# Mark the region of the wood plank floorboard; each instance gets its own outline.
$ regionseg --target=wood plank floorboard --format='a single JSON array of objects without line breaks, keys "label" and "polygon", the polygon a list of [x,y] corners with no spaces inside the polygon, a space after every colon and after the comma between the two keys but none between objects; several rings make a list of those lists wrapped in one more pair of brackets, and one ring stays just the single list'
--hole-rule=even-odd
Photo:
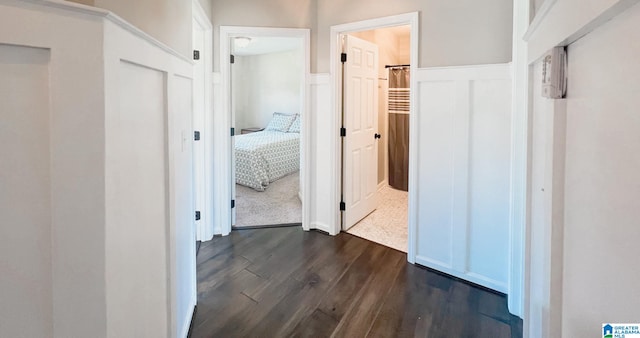
[{"label": "wood plank floorboard", "polygon": [[198,310],[194,317],[191,337],[417,337],[522,338],[522,320],[508,313],[505,296],[406,262],[406,254],[345,233],[333,237],[317,232],[304,232],[299,227],[235,230],[228,236],[201,243],[197,258],[198,284]]}]

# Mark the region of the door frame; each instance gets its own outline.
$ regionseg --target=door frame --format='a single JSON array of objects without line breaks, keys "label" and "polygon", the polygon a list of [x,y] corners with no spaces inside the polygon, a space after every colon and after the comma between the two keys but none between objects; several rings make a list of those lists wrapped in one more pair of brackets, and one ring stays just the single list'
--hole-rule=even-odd
[{"label": "door frame", "polygon": [[[212,134],[213,126],[213,84],[212,80],[213,74],[213,26],[207,15],[198,0],[192,0],[193,7],[192,16],[193,22],[198,24],[204,33],[204,49],[200,55],[204,63],[204,126],[202,126],[202,141],[204,144],[204,181],[202,185],[194,181],[194,191],[200,186],[204,191],[204,209],[202,213],[200,224],[196,228],[196,236],[197,240],[206,241],[212,239],[214,234],[213,219],[214,210],[213,199],[213,138]],[[192,26],[192,31],[196,28]]]},{"label": "door frame", "polygon": [[216,206],[220,211],[218,215],[218,221],[222,228],[221,234],[226,237],[231,231],[232,214],[231,205],[232,193],[231,184],[236,181],[232,174],[230,163],[232,159],[230,129],[232,125],[231,116],[231,92],[230,83],[231,70],[229,61],[230,50],[229,39],[237,36],[299,38],[303,41],[304,70],[301,76],[301,135],[300,191],[302,206],[302,228],[307,232],[310,228],[310,206],[308,202],[310,198],[310,179],[309,174],[311,153],[310,146],[309,90],[310,64],[310,30],[297,28],[277,28],[238,26],[220,26],[220,50],[219,59],[221,100],[221,110],[214,112],[214,118],[217,123],[217,142],[214,149],[221,163],[230,164],[216,166],[215,185],[215,196]]},{"label": "door frame", "polygon": [[[339,130],[341,126],[342,77],[339,71],[341,46],[340,36],[353,32],[377,29],[403,25],[409,25],[411,30],[410,43],[410,69],[412,75],[416,74],[418,68],[419,32],[419,12],[412,12],[397,15],[331,26],[330,31],[330,55],[329,53],[332,99],[332,103],[334,114],[330,114],[331,123],[335,128],[335,136],[331,138],[331,146],[334,151],[331,166],[333,170],[328,183],[334,187],[334,193],[330,195],[329,203],[331,212],[334,216],[334,225],[330,230],[332,235],[337,235],[342,230],[341,215],[339,207],[341,188],[341,152]],[[417,84],[416,77],[411,75],[410,109],[409,174],[409,187],[417,187],[418,142],[417,131],[418,121],[416,95]],[[417,237],[417,190],[409,188],[408,223],[408,237],[407,260],[411,263],[415,263],[415,252]]]}]

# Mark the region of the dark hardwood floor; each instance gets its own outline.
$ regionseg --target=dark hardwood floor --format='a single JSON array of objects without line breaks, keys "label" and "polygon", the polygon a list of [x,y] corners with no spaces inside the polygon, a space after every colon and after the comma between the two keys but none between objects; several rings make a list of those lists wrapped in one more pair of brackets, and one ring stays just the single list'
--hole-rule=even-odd
[{"label": "dark hardwood floor", "polygon": [[406,254],[345,233],[333,237],[317,232],[304,232],[298,227],[233,231],[229,237],[218,237],[201,245],[198,255],[198,305],[191,337],[470,337],[522,337],[522,321],[508,313],[505,297],[406,262]]}]

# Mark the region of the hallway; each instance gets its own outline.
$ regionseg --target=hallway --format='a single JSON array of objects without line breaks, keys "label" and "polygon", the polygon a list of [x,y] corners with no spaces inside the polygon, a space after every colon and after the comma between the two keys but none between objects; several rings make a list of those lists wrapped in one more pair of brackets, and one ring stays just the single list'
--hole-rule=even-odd
[{"label": "hallway", "polygon": [[512,331],[512,327],[521,332],[521,321],[508,314],[505,297],[407,263],[405,254],[345,233],[332,237],[316,232],[303,232],[299,227],[233,231],[229,237],[217,237],[212,241],[203,244],[198,255],[198,306],[191,337],[288,337],[328,337],[332,335],[340,337],[493,337],[522,337]]}]

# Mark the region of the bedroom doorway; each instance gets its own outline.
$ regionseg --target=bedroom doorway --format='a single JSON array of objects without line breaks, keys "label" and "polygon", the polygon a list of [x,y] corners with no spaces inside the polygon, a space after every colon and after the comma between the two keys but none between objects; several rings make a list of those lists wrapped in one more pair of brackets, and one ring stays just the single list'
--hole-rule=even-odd
[{"label": "bedroom doorway", "polygon": [[221,27],[221,51],[227,55],[228,65],[222,65],[223,84],[227,89],[229,124],[232,131],[230,150],[229,186],[231,205],[229,230],[279,226],[302,226],[307,230],[305,199],[306,161],[305,150],[308,145],[306,127],[306,81],[309,70],[309,31],[305,29],[291,29],[236,27]]},{"label": "bedroom doorway", "polygon": [[[343,36],[343,51],[348,54],[345,64],[345,84],[343,92],[345,101],[345,125],[347,133],[343,150],[345,154],[343,172],[344,178],[346,210],[343,222],[343,230],[349,233],[407,253],[408,227],[409,118],[410,96],[410,26],[404,25],[349,33]],[[369,135],[372,153],[363,157],[372,159],[374,169],[364,175],[352,170],[365,165],[352,165],[348,154],[351,153],[349,135],[350,127],[356,134],[361,132],[352,120],[357,113],[354,108],[368,106],[364,103],[354,104],[354,92],[359,93],[372,90],[373,97],[362,97],[361,100],[370,100],[374,102],[369,108],[374,115],[368,119],[364,116],[359,118],[361,125],[371,124],[373,137]],[[371,75],[369,79],[373,88],[362,90],[351,87],[350,83],[354,83],[351,68],[361,69],[364,62],[348,59],[359,54],[352,51],[367,50],[371,50]],[[357,216],[349,209],[349,202],[356,199],[355,205],[362,207],[368,190],[371,199],[375,199],[376,204]],[[355,185],[354,179],[369,180],[361,183],[362,188],[370,185],[370,189],[361,189],[364,196],[360,198],[352,197],[348,187]],[[360,109],[361,113],[367,109]]]},{"label": "bedroom doorway", "polygon": [[279,226],[300,226],[302,222],[302,206],[300,196],[299,172],[300,166],[300,114],[302,106],[303,58],[302,38],[241,36],[232,38],[230,42],[232,48],[231,81],[233,128],[240,133],[234,137],[235,175],[235,193],[234,216],[232,223],[234,229]]}]

